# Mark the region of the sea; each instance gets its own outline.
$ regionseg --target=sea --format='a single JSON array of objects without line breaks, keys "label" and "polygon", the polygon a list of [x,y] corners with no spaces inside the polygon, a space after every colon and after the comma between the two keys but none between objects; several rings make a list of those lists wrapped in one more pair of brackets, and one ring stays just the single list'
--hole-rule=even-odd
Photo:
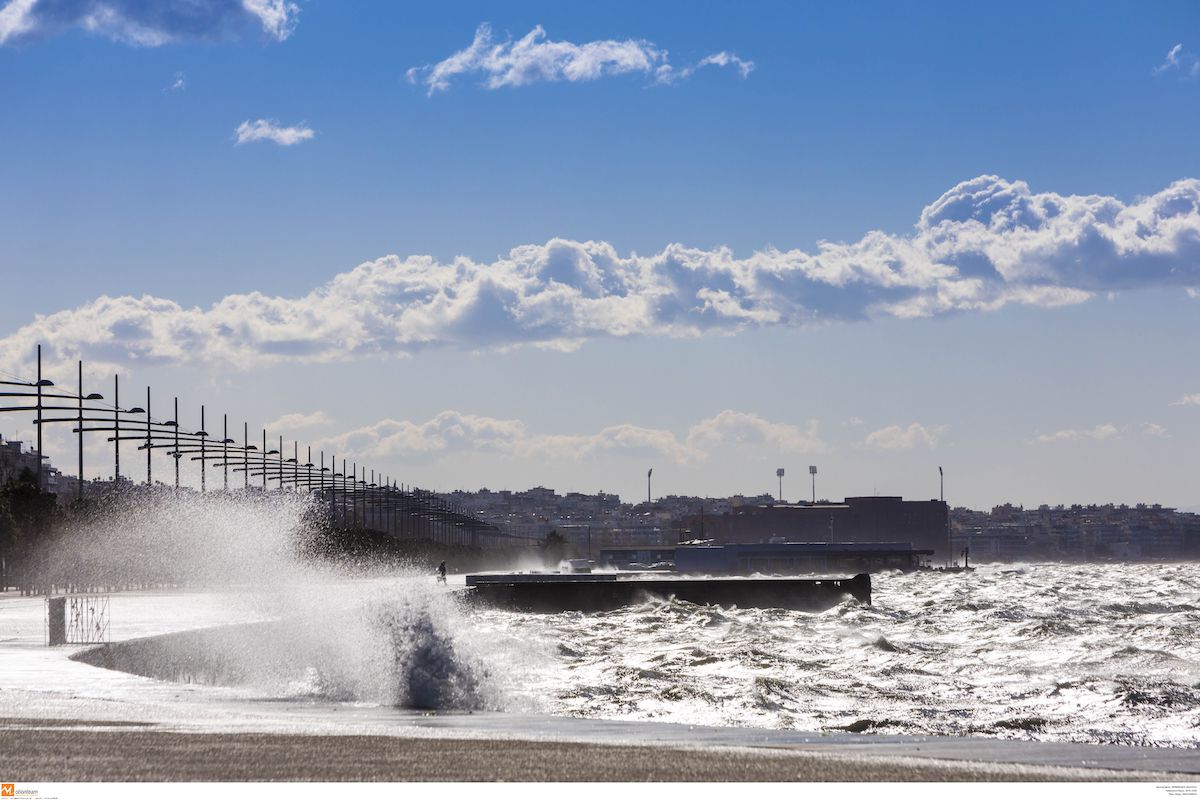
[{"label": "sea", "polygon": [[540,614],[474,609],[443,621],[455,625],[444,636],[473,678],[474,695],[459,696],[457,703],[568,716],[778,729],[917,735],[949,735],[1194,748],[1200,745],[1200,568],[1195,564],[1043,564],[981,565],[974,573],[896,572],[873,575],[873,603],[869,607],[850,600],[822,612],[705,606],[660,599],[611,612]]},{"label": "sea", "polygon": [[[165,636],[159,653],[139,638],[125,660],[130,671],[163,680],[238,688],[245,703],[268,700],[446,713],[479,711],[813,732],[972,736],[1064,742],[1197,748],[1200,744],[1200,572],[1194,564],[1037,564],[981,565],[973,573],[892,572],[873,575],[873,604],[848,600],[821,612],[697,605],[661,598],[609,612],[524,613],[483,607],[464,601],[462,586],[439,587],[430,575],[303,586],[303,596],[275,588],[267,595],[276,606],[255,608],[256,624],[225,625],[185,636]],[[245,608],[229,618],[248,619]]]}]

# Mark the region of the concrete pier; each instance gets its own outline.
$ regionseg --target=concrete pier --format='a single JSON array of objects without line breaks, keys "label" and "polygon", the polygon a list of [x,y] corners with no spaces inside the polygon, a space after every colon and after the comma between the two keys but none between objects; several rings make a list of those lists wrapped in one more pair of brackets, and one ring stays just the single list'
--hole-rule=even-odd
[{"label": "concrete pier", "polygon": [[799,579],[793,578],[669,578],[653,573],[627,575],[610,573],[570,574],[526,574],[468,575],[466,579],[469,595],[477,601],[518,610],[555,612],[569,610],[591,611],[608,610],[640,602],[651,597],[672,597],[690,603],[816,611],[827,609],[850,597],[864,604],[871,603],[871,579],[865,572],[850,578]]}]

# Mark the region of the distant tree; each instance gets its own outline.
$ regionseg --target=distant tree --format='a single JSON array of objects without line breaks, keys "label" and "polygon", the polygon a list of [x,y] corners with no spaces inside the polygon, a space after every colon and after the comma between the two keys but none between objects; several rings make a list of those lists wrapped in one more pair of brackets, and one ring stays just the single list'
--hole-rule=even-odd
[{"label": "distant tree", "polygon": [[0,497],[0,591],[5,591],[10,584],[15,584],[15,577],[14,572],[16,561],[16,534],[15,523],[8,508],[7,498]]},{"label": "distant tree", "polygon": [[35,475],[26,467],[15,480],[0,488],[0,538],[6,570],[17,573],[19,585],[26,589],[29,585],[31,576],[27,574],[32,565],[32,558],[38,545],[48,537],[56,505],[55,495],[40,490]]},{"label": "distant tree", "polygon": [[562,561],[566,554],[567,548],[567,541],[562,535],[558,534],[556,530],[552,530],[545,538],[542,542],[540,546],[544,563],[552,566],[557,564]]}]

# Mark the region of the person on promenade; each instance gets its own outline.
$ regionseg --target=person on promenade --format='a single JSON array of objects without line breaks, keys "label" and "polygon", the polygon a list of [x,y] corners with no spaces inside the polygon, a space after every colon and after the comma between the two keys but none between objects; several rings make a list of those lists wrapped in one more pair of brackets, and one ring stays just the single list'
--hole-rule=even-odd
[{"label": "person on promenade", "polygon": [[438,574],[437,583],[446,583],[446,564],[443,560],[439,565],[437,569]]}]

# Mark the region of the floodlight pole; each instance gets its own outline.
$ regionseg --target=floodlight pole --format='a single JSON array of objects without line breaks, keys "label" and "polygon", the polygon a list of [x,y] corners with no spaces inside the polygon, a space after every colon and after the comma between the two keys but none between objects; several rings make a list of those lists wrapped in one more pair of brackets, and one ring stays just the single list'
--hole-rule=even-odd
[{"label": "floodlight pole", "polygon": [[227,412],[223,416],[223,434],[222,445],[223,455],[222,460],[224,473],[223,478],[223,490],[228,493],[228,425]]},{"label": "floodlight pole", "polygon": [[651,476],[654,468],[649,468],[647,475],[647,505],[651,504]]}]

